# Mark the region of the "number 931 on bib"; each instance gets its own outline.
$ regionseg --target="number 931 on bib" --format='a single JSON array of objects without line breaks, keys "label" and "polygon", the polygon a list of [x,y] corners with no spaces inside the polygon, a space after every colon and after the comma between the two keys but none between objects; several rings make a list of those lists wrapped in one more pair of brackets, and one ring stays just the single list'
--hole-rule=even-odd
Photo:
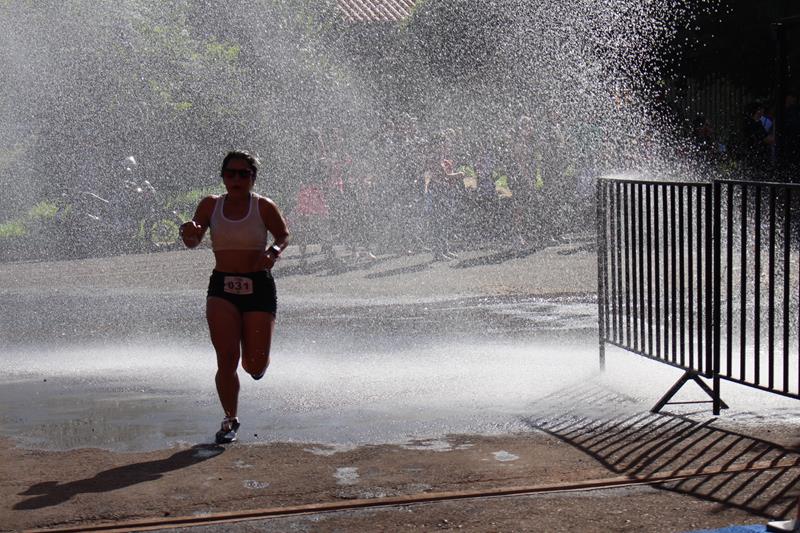
[{"label": "number 931 on bib", "polygon": [[249,277],[231,276],[224,276],[224,292],[231,294],[242,295],[249,295],[253,293],[253,282]]}]

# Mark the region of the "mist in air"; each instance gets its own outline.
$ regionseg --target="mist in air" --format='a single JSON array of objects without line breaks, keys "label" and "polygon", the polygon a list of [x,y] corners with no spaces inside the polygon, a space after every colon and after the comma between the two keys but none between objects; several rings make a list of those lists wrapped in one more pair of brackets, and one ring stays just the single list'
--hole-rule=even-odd
[{"label": "mist in air", "polygon": [[[4,119],[0,128],[0,223],[31,219],[31,211],[78,206],[77,194],[94,195],[113,203],[123,187],[147,181],[181,217],[189,216],[198,195],[219,189],[218,168],[224,152],[237,147],[258,154],[264,166],[256,190],[275,199],[290,218],[301,186],[322,181],[337,169],[348,183],[369,184],[361,202],[369,205],[373,238],[389,248],[403,245],[398,225],[419,210],[426,166],[432,158],[447,157],[470,178],[489,160],[489,178],[497,196],[513,195],[513,144],[524,136],[537,165],[538,225],[579,230],[591,209],[593,179],[608,172],[633,171],[691,177],[691,161],[668,132],[674,129],[663,109],[663,57],[680,53],[675,31],[691,23],[694,15],[687,2],[620,0],[453,2],[428,0],[389,21],[353,21],[335,2],[327,0],[222,2],[123,0],[112,4],[89,1],[0,3],[0,63],[4,72],[0,102]],[[28,223],[26,246],[38,247],[38,255],[70,254],[53,242],[43,243],[40,229]],[[495,212],[480,212],[489,223],[502,224]]]}]

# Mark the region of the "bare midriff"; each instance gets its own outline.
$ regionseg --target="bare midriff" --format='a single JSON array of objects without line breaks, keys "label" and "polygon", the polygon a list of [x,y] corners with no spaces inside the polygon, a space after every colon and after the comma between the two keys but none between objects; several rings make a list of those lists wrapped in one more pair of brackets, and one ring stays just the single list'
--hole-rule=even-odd
[{"label": "bare midriff", "polygon": [[220,272],[235,273],[244,273],[255,272],[259,270],[258,266],[262,258],[265,251],[255,250],[225,250],[214,252],[216,262],[215,269]]}]

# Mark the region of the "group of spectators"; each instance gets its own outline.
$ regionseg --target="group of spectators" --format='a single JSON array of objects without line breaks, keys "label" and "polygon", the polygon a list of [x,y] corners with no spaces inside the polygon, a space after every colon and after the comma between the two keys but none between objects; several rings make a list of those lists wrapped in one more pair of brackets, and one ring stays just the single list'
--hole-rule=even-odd
[{"label": "group of spectators", "polygon": [[[330,260],[356,262],[375,259],[375,253],[430,253],[436,262],[455,259],[461,250],[487,245],[504,245],[527,248],[551,240],[585,222],[591,203],[586,197],[591,194],[591,182],[587,179],[588,167],[576,159],[566,159],[568,138],[556,122],[545,131],[526,116],[521,116],[506,134],[470,135],[455,129],[443,129],[424,134],[411,116],[385,127],[382,134],[360,145],[350,142],[341,128],[316,132],[315,164],[299,183],[288,211],[289,226],[304,262],[310,245],[317,245]],[[335,250],[343,246],[349,253],[337,258]]]},{"label": "group of spectators", "polygon": [[729,142],[721,142],[716,138],[713,126],[705,116],[699,114],[694,120],[691,137],[698,156],[702,162],[713,166],[725,161],[738,163],[739,178],[752,180],[795,181],[800,167],[800,109],[796,95],[790,93],[786,97],[782,113],[782,122],[780,126],[780,143],[776,143],[775,111],[759,101],[749,102],[742,111],[740,128],[732,137]]},{"label": "group of spectators", "polygon": [[[431,253],[436,261],[452,260],[464,249],[487,246],[507,246],[529,249],[561,238],[565,233],[589,229],[594,218],[592,197],[594,177],[605,170],[624,170],[619,164],[631,159],[610,134],[590,124],[566,124],[548,113],[519,117],[505,128],[476,127],[472,132],[450,127],[424,131],[408,114],[382,126],[379,132],[366,139],[337,126],[315,132],[310,168],[301,175],[287,210],[290,228],[304,258],[309,245],[318,245],[330,260],[372,261],[377,253]],[[741,127],[727,142],[720,142],[707,118],[699,114],[692,120],[689,137],[694,157],[714,172],[734,170],[737,178],[757,180],[786,180],[800,174],[800,108],[795,94],[789,94],[781,111],[780,144],[775,141],[775,115],[761,103],[753,102],[743,109]],[[629,143],[632,149],[647,150],[647,141]],[[335,251],[344,247],[348,252],[336,259]],[[608,153],[608,161],[598,159]]]}]

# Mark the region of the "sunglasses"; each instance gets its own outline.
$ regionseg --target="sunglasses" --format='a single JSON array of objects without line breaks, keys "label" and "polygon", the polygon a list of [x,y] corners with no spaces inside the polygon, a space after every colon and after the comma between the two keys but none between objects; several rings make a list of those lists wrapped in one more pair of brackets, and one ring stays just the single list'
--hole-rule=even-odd
[{"label": "sunglasses", "polygon": [[238,169],[226,168],[222,170],[221,174],[223,178],[232,179],[236,177],[247,179],[253,178],[253,172],[249,169]]}]

